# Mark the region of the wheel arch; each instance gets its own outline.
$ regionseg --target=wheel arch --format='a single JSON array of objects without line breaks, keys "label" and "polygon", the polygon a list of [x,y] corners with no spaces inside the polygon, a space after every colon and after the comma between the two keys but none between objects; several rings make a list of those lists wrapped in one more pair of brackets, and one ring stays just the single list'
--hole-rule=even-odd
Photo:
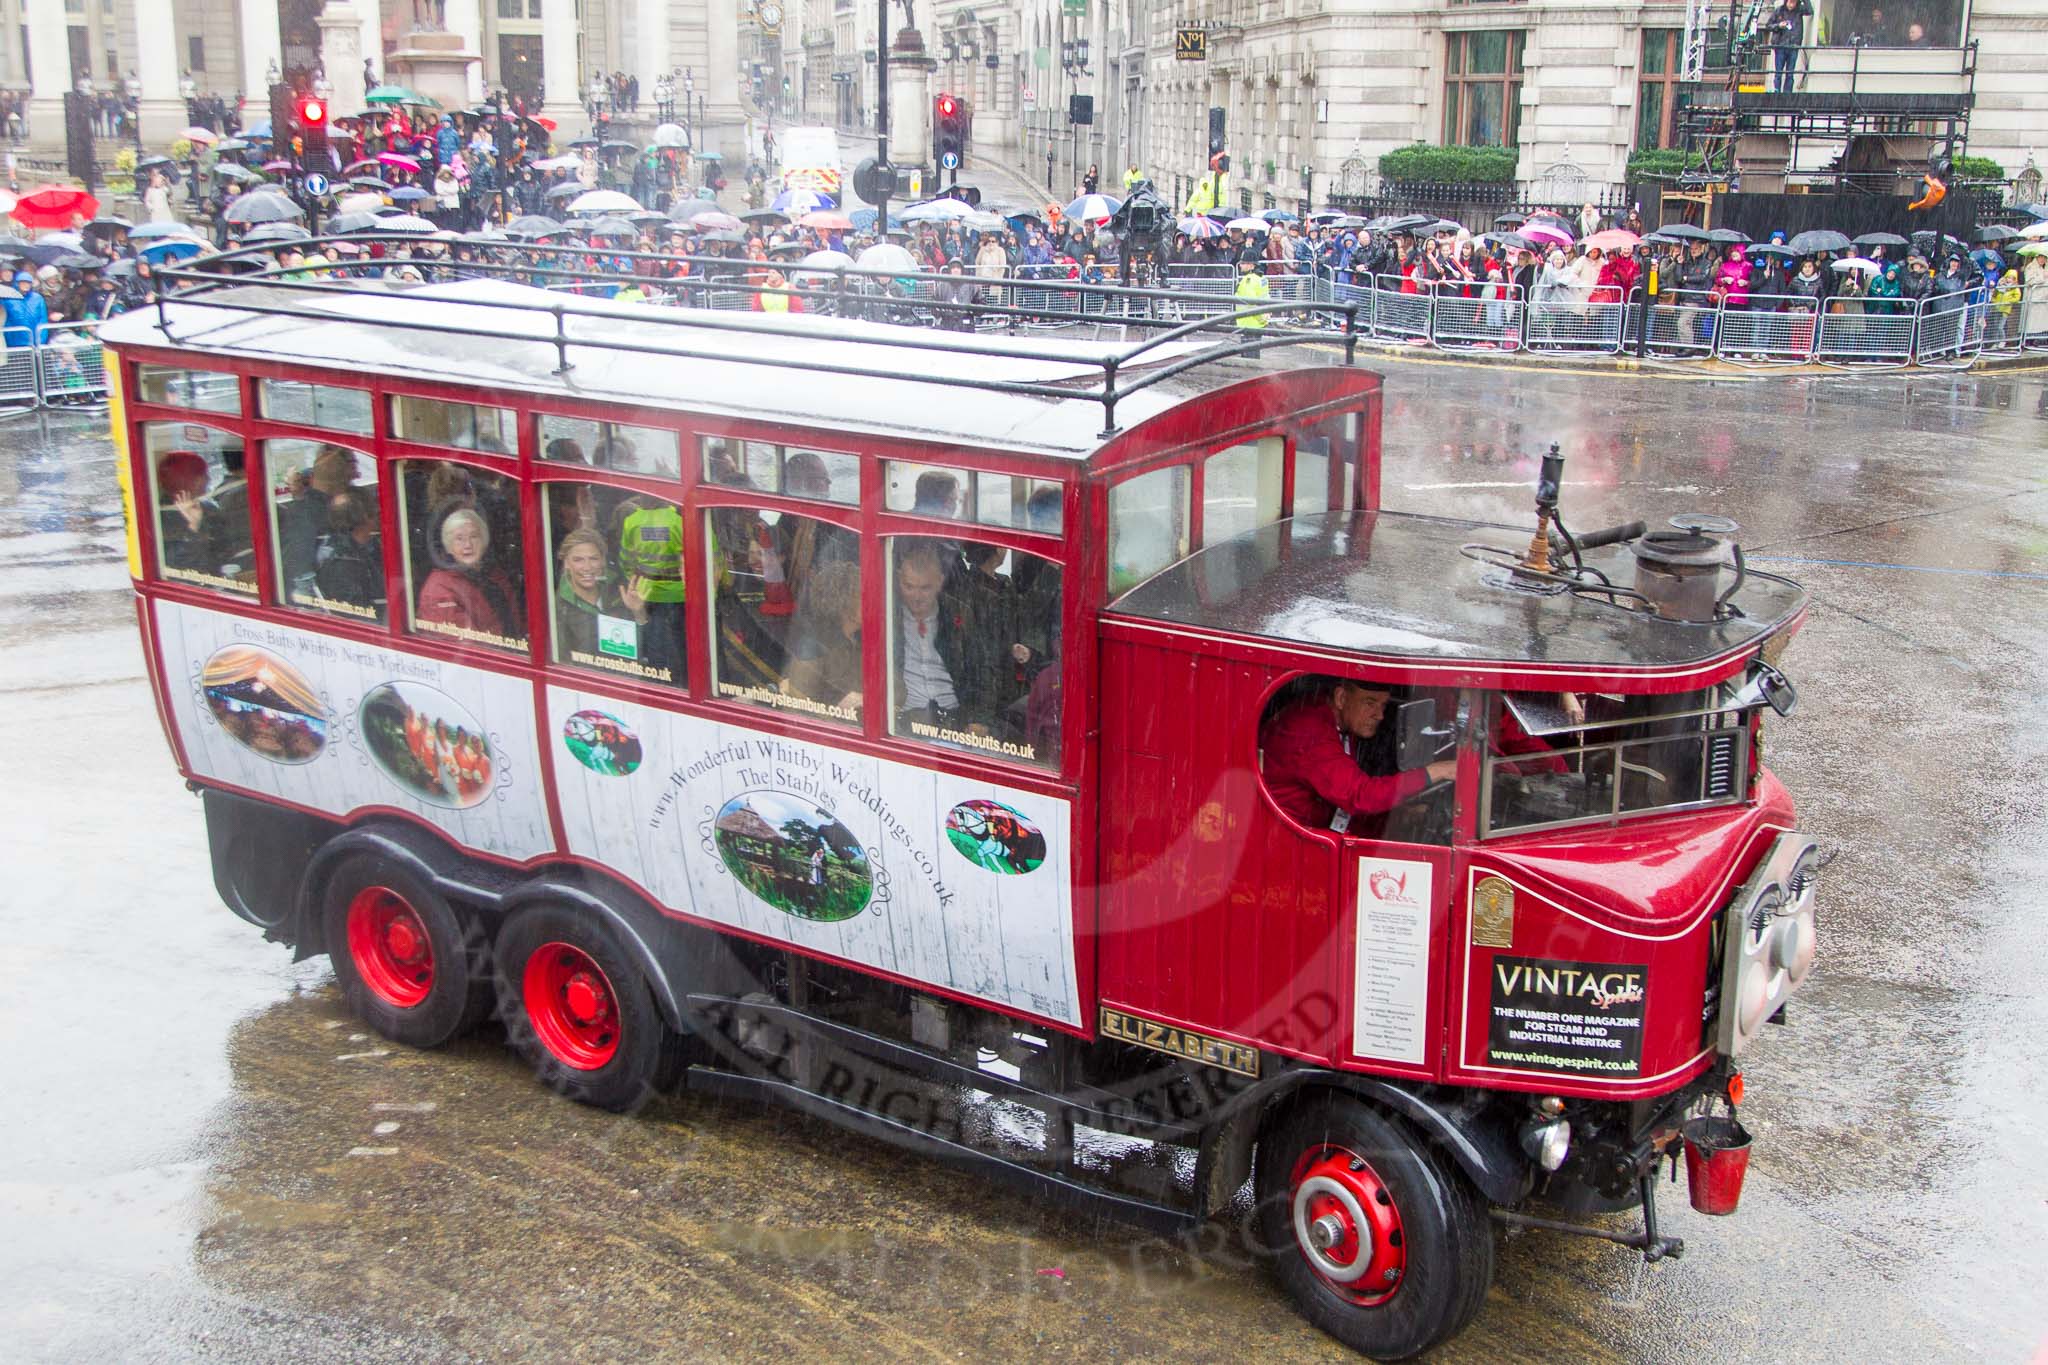
[{"label": "wheel arch", "polygon": [[1204,1144],[1205,1175],[1198,1182],[1203,1214],[1223,1208],[1251,1174],[1259,1141],[1294,1107],[1319,1093],[1333,1091],[1354,1095],[1413,1123],[1429,1141],[1444,1151],[1490,1203],[1509,1207],[1524,1199],[1532,1185],[1534,1172],[1506,1124],[1490,1112],[1490,1098],[1479,1092],[1406,1085],[1380,1078],[1312,1069],[1289,1071],[1261,1090],[1248,1093],[1231,1114],[1214,1125]]}]

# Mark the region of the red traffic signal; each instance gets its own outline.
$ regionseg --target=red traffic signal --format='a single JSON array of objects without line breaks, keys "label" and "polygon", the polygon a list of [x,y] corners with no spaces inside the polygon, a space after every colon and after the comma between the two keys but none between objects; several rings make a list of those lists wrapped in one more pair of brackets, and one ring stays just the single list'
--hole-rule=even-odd
[{"label": "red traffic signal", "polygon": [[958,106],[955,98],[950,95],[939,95],[937,102],[937,111],[940,117],[948,119],[952,118],[956,115]]},{"label": "red traffic signal", "polygon": [[301,100],[298,107],[300,121],[306,125],[317,125],[324,122],[326,114],[324,102],[318,99],[307,98]]}]

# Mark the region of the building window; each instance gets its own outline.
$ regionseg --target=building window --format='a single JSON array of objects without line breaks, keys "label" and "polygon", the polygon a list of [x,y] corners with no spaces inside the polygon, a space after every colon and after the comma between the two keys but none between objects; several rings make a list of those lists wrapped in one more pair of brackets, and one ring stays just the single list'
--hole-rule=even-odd
[{"label": "building window", "polygon": [[188,36],[188,70],[193,73],[206,71],[204,39],[202,35],[194,34]]},{"label": "building window", "polygon": [[1642,33],[1641,64],[1639,74],[1636,149],[1645,150],[1672,147],[1675,141],[1675,109],[1683,63],[1683,30],[1665,29],[1645,29]]},{"label": "building window", "polygon": [[1443,142],[1447,145],[1512,147],[1518,145],[1524,38],[1521,31],[1477,31],[1448,34]]}]

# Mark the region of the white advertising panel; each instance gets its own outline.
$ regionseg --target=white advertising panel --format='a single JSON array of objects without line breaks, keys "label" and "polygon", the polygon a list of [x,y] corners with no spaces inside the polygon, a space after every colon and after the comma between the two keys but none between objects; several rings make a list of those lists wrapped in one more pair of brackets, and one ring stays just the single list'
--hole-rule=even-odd
[{"label": "white advertising panel", "polygon": [[551,685],[548,741],[569,851],[629,877],[662,904],[705,919],[1061,1022],[1081,1023],[1074,964],[1069,857],[1070,806],[1067,801]]},{"label": "white advertising panel", "polygon": [[521,679],[201,608],[160,601],[154,608],[173,723],[195,775],[344,819],[371,808],[390,808],[416,816],[468,848],[519,862],[554,851],[535,747],[532,685]]},{"label": "white advertising panel", "polygon": [[1425,861],[1363,857],[1358,866],[1353,995],[1353,1054],[1359,1057],[1418,1065],[1424,1065],[1433,866]]}]

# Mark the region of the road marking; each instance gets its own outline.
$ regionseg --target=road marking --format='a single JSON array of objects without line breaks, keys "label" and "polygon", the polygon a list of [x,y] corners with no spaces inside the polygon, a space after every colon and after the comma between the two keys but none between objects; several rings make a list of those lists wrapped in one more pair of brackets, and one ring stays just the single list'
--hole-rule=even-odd
[{"label": "road marking", "polygon": [[377,1147],[359,1146],[350,1149],[347,1155],[351,1157],[379,1157],[399,1155],[400,1149],[396,1147]]},{"label": "road marking", "polygon": [[394,1113],[410,1113],[421,1114],[434,1112],[437,1108],[436,1102],[375,1102],[371,1107],[373,1112]]},{"label": "road marking", "polygon": [[334,1060],[345,1061],[363,1059],[375,1059],[391,1056],[391,1051],[384,1049],[374,1049],[368,1051],[338,1055]]},{"label": "road marking", "polygon": [[384,1121],[374,1125],[372,1131],[374,1136],[387,1136],[397,1132],[402,1128],[402,1124],[396,1121]]}]

